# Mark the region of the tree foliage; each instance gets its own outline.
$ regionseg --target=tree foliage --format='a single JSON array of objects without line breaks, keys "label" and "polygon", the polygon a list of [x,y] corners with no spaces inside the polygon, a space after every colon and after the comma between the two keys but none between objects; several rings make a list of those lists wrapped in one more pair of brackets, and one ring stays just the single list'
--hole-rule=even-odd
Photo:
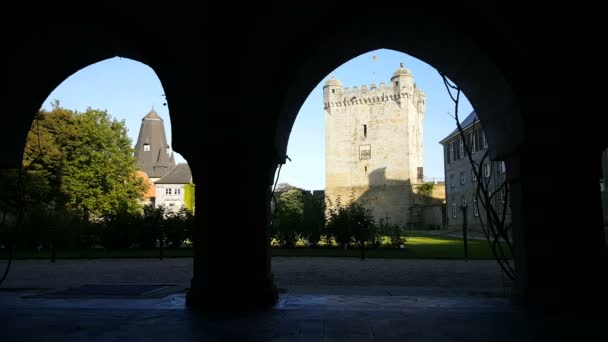
[{"label": "tree foliage", "polygon": [[365,249],[366,243],[376,243],[378,236],[378,232],[371,211],[362,204],[352,200],[347,205],[342,205],[340,197],[338,197],[335,204],[331,205],[329,210],[327,226],[328,233],[333,236],[338,244],[345,248],[351,243],[355,243],[361,250],[361,258],[365,257]]},{"label": "tree foliage", "polygon": [[23,167],[28,173],[47,180],[48,184],[40,183],[38,189],[48,189],[45,200],[55,202],[80,214],[86,219],[108,217],[141,211],[139,202],[146,186],[142,179],[136,176],[135,159],[124,121],[119,121],[113,118],[105,111],[88,108],[85,112],[80,113],[61,108],[56,101],[51,111],[41,110],[36,116],[28,136],[24,152]]},{"label": "tree foliage", "polygon": [[434,183],[432,182],[427,182],[422,184],[417,187],[417,191],[419,195],[427,197],[432,197],[432,195],[434,188]]},{"label": "tree foliage", "polygon": [[317,246],[322,236],[325,225],[325,202],[324,197],[315,195],[308,192],[303,194],[303,206],[302,229],[302,235],[308,242],[311,247]]},{"label": "tree foliage", "polygon": [[281,194],[278,200],[278,206],[274,223],[275,232],[277,239],[282,246],[291,248],[294,247],[300,236],[299,231],[302,223],[302,219],[304,211],[304,204],[302,191],[296,189],[292,189]]}]

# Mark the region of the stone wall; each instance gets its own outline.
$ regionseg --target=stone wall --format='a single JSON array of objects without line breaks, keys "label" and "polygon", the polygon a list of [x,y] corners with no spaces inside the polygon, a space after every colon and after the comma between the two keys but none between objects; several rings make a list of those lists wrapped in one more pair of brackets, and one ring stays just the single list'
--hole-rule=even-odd
[{"label": "stone wall", "polygon": [[[184,196],[185,196],[185,184],[156,184],[156,198],[155,207],[164,206],[167,210],[176,213],[185,206]],[[171,193],[167,195],[167,189],[170,189]],[[177,189],[179,193],[175,193]]]},{"label": "stone wall", "polygon": [[[457,143],[458,135],[457,135],[443,142],[444,148],[444,159],[446,199],[447,228],[459,228],[463,226],[464,218],[463,203],[466,203],[467,209],[466,208],[467,225],[470,229],[481,231],[481,225],[479,221],[480,216],[485,219],[485,212],[482,207],[481,203],[479,203],[479,211],[475,211],[475,198],[478,180],[474,178],[473,170],[468,157],[465,157],[463,152],[462,157],[452,158],[450,163],[447,162],[448,151],[450,143],[454,142]],[[506,169],[501,166],[502,161],[492,161],[487,158],[483,164],[487,164],[490,172],[486,174],[485,165],[480,178],[484,181],[489,181],[489,190],[497,189],[506,179]],[[487,145],[485,145],[473,153],[473,158],[476,162],[480,162],[487,149]],[[493,199],[494,206],[501,212],[503,207],[503,202],[499,193]],[[506,221],[510,223],[510,206],[507,205]],[[476,128],[481,125],[478,120],[474,125]],[[470,132],[469,128],[465,127],[465,135]]]},{"label": "stone wall", "polygon": [[326,192],[329,202],[335,202],[338,195],[344,204],[350,199],[363,203],[372,210],[376,219],[388,217],[393,224],[406,225],[410,220],[410,208],[412,204],[412,183],[416,183],[419,170],[423,165],[422,123],[424,116],[424,93],[404,80],[399,86],[399,77],[395,77],[387,87],[382,83],[378,89],[374,84],[368,89],[365,85],[359,90],[356,86],[353,90],[343,88],[337,79],[329,81],[324,88],[326,139]]}]

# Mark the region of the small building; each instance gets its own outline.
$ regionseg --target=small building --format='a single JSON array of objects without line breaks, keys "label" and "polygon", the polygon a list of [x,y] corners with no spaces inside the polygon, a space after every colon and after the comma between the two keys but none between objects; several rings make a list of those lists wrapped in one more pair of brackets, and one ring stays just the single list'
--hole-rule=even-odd
[{"label": "small building", "polygon": [[[457,128],[439,143],[444,147],[444,162],[447,215],[446,220],[446,228],[462,228],[466,214],[467,225],[469,229],[481,232],[480,215],[485,224],[485,212],[476,195],[478,180],[489,182],[489,191],[492,192],[498,189],[506,180],[506,169],[504,161],[491,161],[488,156],[482,165],[481,174],[477,175],[474,171],[464,147],[464,141],[471,149],[472,159],[479,164],[488,149],[487,141],[480,122],[474,110],[461,124],[465,136],[464,140]],[[501,215],[506,202],[509,198],[507,194],[508,188],[504,188],[492,198],[494,208],[495,207]],[[505,218],[507,225],[510,221],[510,208],[507,202]]]},{"label": "small building", "polygon": [[156,208],[163,206],[169,211],[178,212],[183,206],[194,212],[194,186],[190,169],[187,164],[181,163],[176,165],[174,155],[167,142],[163,120],[153,108],[148,114],[143,117],[136,145],[134,147],[138,170],[137,175],[142,178],[149,186],[144,196],[144,205],[152,205]]},{"label": "small building", "polygon": [[157,208],[161,206],[165,207],[167,211],[177,213],[184,207],[194,211],[194,185],[193,185],[191,172],[187,163],[180,163],[162,178],[155,182],[156,188],[156,196],[155,207]]}]

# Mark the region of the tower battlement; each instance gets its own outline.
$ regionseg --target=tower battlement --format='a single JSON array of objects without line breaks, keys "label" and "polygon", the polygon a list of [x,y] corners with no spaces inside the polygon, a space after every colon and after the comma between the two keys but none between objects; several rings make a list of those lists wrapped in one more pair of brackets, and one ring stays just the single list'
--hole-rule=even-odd
[{"label": "tower battlement", "polygon": [[332,87],[333,92],[324,94],[324,108],[339,107],[362,104],[391,101],[412,100],[412,101],[425,100],[424,92],[418,88],[414,87],[409,89],[392,86],[388,86],[384,83],[380,83],[379,86],[371,84],[368,89],[367,85],[362,85],[361,88],[354,86],[353,88],[345,87]]},{"label": "tower battlement", "polygon": [[344,87],[340,81],[334,78],[327,80],[323,88],[326,135],[326,187],[325,192],[328,199],[328,209],[339,197],[344,201],[354,195],[354,200],[366,204],[376,219],[390,217],[392,223],[402,225],[412,221],[408,210],[411,206],[412,186],[422,180],[423,170],[423,137],[422,132],[425,109],[425,95],[414,83],[414,78],[410,71],[402,65],[395,72],[388,83],[383,83],[357,86],[350,88]]}]

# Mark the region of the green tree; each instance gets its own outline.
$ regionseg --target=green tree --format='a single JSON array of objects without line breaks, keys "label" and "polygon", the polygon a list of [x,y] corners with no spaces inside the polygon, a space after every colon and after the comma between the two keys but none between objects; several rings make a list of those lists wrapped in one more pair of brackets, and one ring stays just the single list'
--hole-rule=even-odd
[{"label": "green tree", "polygon": [[362,204],[352,200],[347,205],[342,206],[340,200],[339,195],[335,204],[330,204],[327,226],[327,230],[335,239],[337,243],[345,249],[352,241],[361,249],[361,258],[365,259],[365,249],[366,243],[373,243],[377,241],[378,234],[371,211]]},{"label": "green tree", "polygon": [[283,192],[279,198],[276,219],[273,223],[276,224],[276,236],[280,245],[290,248],[294,247],[300,235],[299,231],[301,230],[302,220],[304,209],[303,195],[301,190],[293,189]]},{"label": "green tree", "polygon": [[432,182],[427,182],[418,186],[417,191],[419,196],[432,197],[432,195],[434,188],[434,183]]},{"label": "green tree", "polygon": [[66,196],[61,190],[62,176],[65,164],[66,154],[79,138],[79,134],[74,112],[60,107],[56,100],[51,111],[40,110],[35,116],[30,130],[27,137],[22,164],[24,172],[44,181],[39,181],[35,183],[25,183],[29,196],[33,192],[37,193],[37,198],[46,202],[53,201],[61,206],[66,202]]},{"label": "green tree", "polygon": [[66,206],[88,219],[105,217],[128,213],[134,214],[141,212],[140,200],[147,187],[142,179],[136,176],[136,161],[133,155],[133,151],[124,121],[113,119],[106,111],[96,110],[89,108],[83,113],[76,113],[75,122],[78,128],[78,139],[72,140],[62,148],[64,153],[62,180],[62,191],[67,197]]},{"label": "green tree", "polygon": [[316,246],[321,238],[325,224],[325,207],[324,198],[306,192],[303,197],[303,208],[302,229],[302,233],[307,240],[310,246]]}]

